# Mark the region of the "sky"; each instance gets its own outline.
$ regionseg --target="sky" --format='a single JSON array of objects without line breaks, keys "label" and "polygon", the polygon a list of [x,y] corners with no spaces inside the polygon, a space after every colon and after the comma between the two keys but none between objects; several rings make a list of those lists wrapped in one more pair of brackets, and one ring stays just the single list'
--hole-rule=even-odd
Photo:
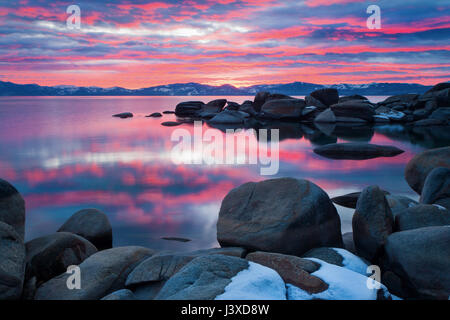
[{"label": "sky", "polygon": [[[68,1],[46,0],[0,0],[0,80],[18,83],[36,83],[42,85],[68,85],[109,87],[118,86],[132,89],[166,84],[194,82],[213,85],[230,84],[239,87],[259,84],[288,83],[296,81],[323,84],[388,82],[419,83],[429,85],[450,80],[450,0],[367,0],[224,0],[138,1],[116,0],[104,1],[88,0]],[[369,29],[366,22],[371,15],[366,9],[371,5],[379,5],[381,17],[381,29]],[[80,7],[80,28],[73,28],[72,12],[66,13],[70,4]]]}]

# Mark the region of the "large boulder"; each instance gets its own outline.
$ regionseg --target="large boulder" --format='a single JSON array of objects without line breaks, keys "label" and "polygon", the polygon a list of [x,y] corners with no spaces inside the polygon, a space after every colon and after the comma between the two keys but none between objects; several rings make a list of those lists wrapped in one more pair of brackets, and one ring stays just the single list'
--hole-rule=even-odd
[{"label": "large boulder", "polygon": [[25,211],[25,204],[24,200],[20,194],[15,187],[8,182],[4,180],[0,179],[0,221],[12,226],[24,240]]},{"label": "large boulder", "polygon": [[450,168],[450,147],[442,147],[444,148],[432,149],[428,150],[421,153],[417,155],[412,159],[410,160],[405,169],[405,176],[406,180],[410,186],[413,190],[420,194],[422,193],[422,189],[426,178],[431,171],[435,168],[439,167]]},{"label": "large boulder", "polygon": [[430,298],[447,300],[450,294],[450,226],[437,226],[416,229],[394,233],[388,237],[385,246],[385,250],[386,256],[384,260],[386,265],[387,270],[394,272],[402,281],[402,286],[406,290],[398,293],[406,298]]},{"label": "large boulder", "polygon": [[382,251],[385,242],[388,236],[393,232],[394,218],[383,191],[378,186],[369,186],[363,190],[357,202],[356,209],[352,219],[353,235],[356,250],[358,255],[372,262],[377,260]]},{"label": "large boulder", "polygon": [[324,89],[320,89],[313,91],[310,95],[310,96],[318,100],[328,107],[339,102],[339,95],[337,90],[333,88],[322,88]]},{"label": "large boulder", "polygon": [[427,176],[424,183],[420,200],[421,203],[428,204],[432,204],[437,202],[442,199],[450,198],[450,168],[439,167],[432,170]]},{"label": "large boulder", "polygon": [[302,112],[306,105],[304,100],[300,99],[280,99],[276,100],[270,100],[264,103],[265,104],[261,107],[261,111],[264,117],[277,120],[293,120],[300,119],[302,115]]},{"label": "large boulder", "polygon": [[305,100],[306,106],[314,106],[319,110],[324,110],[328,108],[328,106],[323,103],[319,100],[309,95],[305,97]]},{"label": "large boulder", "polygon": [[79,211],[74,214],[59,228],[58,232],[68,232],[76,234],[88,240],[95,245],[98,250],[108,249],[112,247],[112,228],[110,223],[106,214],[99,210],[95,209],[85,209]]},{"label": "large boulder", "polygon": [[400,154],[405,151],[393,146],[386,146],[364,143],[353,142],[351,143],[334,143],[319,147],[314,149],[314,153],[318,154],[324,157],[333,159],[360,160],[364,160],[376,158],[381,157],[393,157]]},{"label": "large boulder", "polygon": [[310,273],[317,271],[319,268],[319,264],[309,260],[294,256],[257,251],[247,255],[246,259],[253,262],[263,265],[276,271],[287,284],[291,284],[304,290],[310,293],[316,293],[321,292],[327,289],[328,285],[319,278],[310,275]]},{"label": "large boulder", "polygon": [[336,117],[351,118],[355,118],[369,122],[372,122],[375,115],[376,114],[371,105],[367,103],[358,101],[349,101],[347,102],[339,103],[331,105],[331,109]]},{"label": "large boulder", "polygon": [[0,300],[15,300],[21,297],[25,271],[25,247],[22,238],[13,227],[0,221]]},{"label": "large boulder", "polygon": [[131,247],[119,247],[98,252],[92,255],[79,265],[81,277],[81,289],[74,289],[72,290],[67,287],[68,278],[72,275],[65,273],[60,275],[42,284],[37,290],[35,297],[36,300],[98,300],[113,292],[124,288],[126,279],[131,271],[144,259],[155,253],[151,250],[143,247],[129,246]]},{"label": "large boulder", "polygon": [[182,102],[177,105],[175,109],[175,112],[176,116],[183,117],[193,117],[197,116],[204,106],[204,103],[200,101],[189,101],[185,102]]},{"label": "large boulder", "polygon": [[217,99],[209,102],[205,105],[203,106],[203,110],[211,112],[220,112],[224,108],[227,103],[227,99]]},{"label": "large boulder", "polygon": [[425,205],[422,204],[409,208],[400,213],[395,216],[395,231],[403,231],[425,227],[436,226],[450,225],[450,211],[444,208],[440,208],[434,205]]},{"label": "large boulder", "polygon": [[155,299],[160,300],[239,300],[247,299],[252,300],[286,300],[286,291],[285,284],[276,271],[255,263],[240,258],[221,255],[212,255],[197,258],[192,261],[171,278],[168,280]]},{"label": "large boulder", "polygon": [[96,247],[86,239],[71,233],[63,232],[53,234],[34,239],[26,243],[26,247],[27,279],[35,277],[38,284],[47,281],[56,276],[66,272],[68,267],[72,265],[78,265],[91,255],[97,252]]},{"label": "large boulder", "polygon": [[224,292],[227,285],[231,283],[231,279],[240,271],[248,269],[249,265],[247,261],[240,258],[221,255],[213,255],[209,256],[198,257],[185,266],[172,277],[168,280],[157,296],[156,300],[212,300]]},{"label": "large boulder", "polygon": [[300,255],[312,248],[320,246],[332,246],[343,247],[342,239],[340,231],[340,219],[334,206],[326,193],[320,188],[309,181],[290,178],[264,180],[258,183],[250,182],[242,185],[230,191],[222,202],[217,225],[217,239],[222,246],[237,246],[249,249],[295,255]]}]

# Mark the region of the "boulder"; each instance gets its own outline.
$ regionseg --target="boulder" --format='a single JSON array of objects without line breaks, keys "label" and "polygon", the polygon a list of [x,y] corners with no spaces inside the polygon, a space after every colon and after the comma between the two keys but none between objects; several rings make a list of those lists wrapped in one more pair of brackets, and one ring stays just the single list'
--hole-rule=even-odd
[{"label": "boulder", "polygon": [[257,114],[253,106],[253,103],[250,101],[246,101],[239,107],[239,111],[247,113],[252,116],[256,116]]},{"label": "boulder", "polygon": [[394,217],[401,212],[405,210],[418,204],[418,202],[408,197],[404,196],[395,195],[387,194],[386,197],[387,200],[392,213]]},{"label": "boulder", "polygon": [[357,118],[368,122],[372,122],[375,114],[376,114],[371,105],[367,103],[359,101],[358,102],[352,101],[348,101],[350,102],[339,103],[331,105],[331,109],[336,117],[353,118]]},{"label": "boulder", "polygon": [[353,236],[356,250],[358,255],[372,262],[376,261],[381,253],[387,237],[393,232],[394,222],[394,218],[385,196],[381,189],[376,186],[369,186],[363,190],[358,200],[355,212],[352,220]]},{"label": "boulder", "polygon": [[92,255],[79,265],[81,277],[81,289],[74,290],[68,289],[67,284],[68,278],[72,275],[65,273],[60,275],[44,283],[36,290],[35,300],[97,300],[102,298],[111,293],[124,288],[126,279],[131,271],[144,259],[155,253],[151,250],[143,247],[130,246],[128,247],[119,247],[98,252]]},{"label": "boulder", "polygon": [[402,94],[400,95],[396,95],[389,97],[383,101],[378,104],[381,105],[389,105],[392,107],[396,105],[403,104],[408,104],[412,102],[418,98],[420,96],[417,94]]},{"label": "boulder", "polygon": [[170,127],[182,125],[184,123],[180,122],[169,121],[165,122],[162,122],[161,125],[164,126]]},{"label": "boulder", "polygon": [[218,99],[208,102],[204,107],[203,105],[203,109],[208,111],[211,112],[220,112],[224,108],[227,103],[227,99]]},{"label": "boulder", "polygon": [[281,99],[277,100],[270,100],[264,103],[265,104],[261,107],[261,111],[266,119],[267,118],[277,120],[291,120],[300,119],[302,115],[302,112],[306,105],[304,100],[300,99]]},{"label": "boulder", "polygon": [[102,300],[137,300],[137,299],[133,292],[127,289],[121,289],[110,294],[101,299]]},{"label": "boulder", "polygon": [[145,116],[148,117],[162,117],[162,114],[158,112],[154,112],[156,113],[153,113],[149,115]]},{"label": "boulder", "polygon": [[431,204],[435,203],[441,199],[450,198],[450,168],[439,167],[433,169],[427,176],[424,183],[420,200],[421,203],[427,204]]},{"label": "boulder", "polygon": [[97,252],[96,248],[92,243],[85,239],[72,233],[62,232],[57,233],[37,238],[30,241],[25,244],[26,248],[26,263],[27,279],[35,277],[38,284],[49,280],[54,277],[66,272],[68,267],[72,265],[78,265],[91,255]]},{"label": "boulder", "polygon": [[336,252],[333,248],[325,247],[318,247],[320,248],[315,248],[310,250],[301,257],[306,258],[316,258],[331,264],[337,265],[343,267],[343,257]]},{"label": "boulder", "polygon": [[434,205],[419,204],[419,205],[406,209],[400,213],[395,216],[395,231],[404,231],[412,229],[416,229],[424,227],[439,226],[450,225],[450,211],[444,208],[440,208]]},{"label": "boulder", "polygon": [[440,83],[434,86],[425,93],[426,94],[427,94],[443,90],[448,89],[450,89],[450,82],[443,82],[445,83]]},{"label": "boulder", "polygon": [[445,107],[447,108],[439,108],[434,111],[430,116],[429,118],[432,119],[443,121],[450,121],[450,107]]},{"label": "boulder", "polygon": [[199,257],[193,260],[185,266],[166,282],[156,297],[155,300],[212,300],[223,293],[225,289],[232,281],[231,279],[236,276],[239,272],[249,268],[249,262],[243,259],[235,257],[220,255],[212,255]]},{"label": "boulder", "polygon": [[224,110],[209,120],[209,123],[214,124],[243,124],[248,116],[248,114],[238,111],[228,110]]},{"label": "boulder", "polygon": [[328,108],[328,106],[323,103],[319,100],[309,95],[305,97],[305,100],[306,106],[314,106],[319,110],[324,110]]},{"label": "boulder", "polygon": [[416,229],[394,233],[388,237],[385,246],[385,262],[387,270],[394,272],[401,280],[406,290],[400,294],[407,298],[427,298],[447,300],[450,294],[450,265],[449,261],[450,253],[450,226],[436,226]]},{"label": "boulder", "polygon": [[272,253],[257,251],[247,255],[246,259],[277,271],[285,283],[294,285],[310,293],[316,293],[321,292],[327,289],[328,285],[319,278],[310,275],[310,273],[314,272],[319,269],[319,264],[309,260],[300,258],[295,256]]},{"label": "boulder", "polygon": [[13,227],[23,240],[24,238],[25,212],[25,201],[15,187],[8,182],[4,180],[0,179],[0,222],[3,222]]},{"label": "boulder", "polygon": [[245,253],[245,249],[234,247],[228,248],[217,248],[205,250],[201,250],[184,253],[171,253],[155,255],[144,260],[131,272],[127,279],[126,284],[127,286],[131,286],[149,282],[166,281],[181,269],[185,265],[197,257],[217,254],[221,254],[229,256],[242,257]]},{"label": "boulder", "polygon": [[183,117],[195,117],[202,109],[204,105],[204,103],[200,101],[188,101],[186,102],[182,102],[177,105],[175,111],[176,116]]},{"label": "boulder", "polygon": [[217,238],[222,247],[237,246],[246,248],[250,250],[256,250],[296,255],[300,255],[312,248],[320,246],[330,246],[343,247],[342,239],[340,231],[340,219],[334,206],[325,192],[320,188],[309,181],[290,178],[264,180],[258,183],[250,182],[242,185],[230,191],[222,202],[217,225]]},{"label": "boulder", "polygon": [[381,157],[391,157],[395,156],[404,152],[404,151],[396,147],[392,146],[384,146],[372,144],[364,143],[352,142],[354,143],[337,143],[325,145],[314,149],[314,153],[318,154],[324,157],[334,159],[359,160],[363,160],[376,158]]},{"label": "boulder", "polygon": [[434,168],[439,167],[450,168],[450,147],[442,147],[444,148],[432,149],[428,150],[421,153],[417,155],[412,159],[410,160],[405,169],[405,176],[406,180],[412,189],[421,195],[424,183],[427,176]]},{"label": "boulder", "polygon": [[68,232],[76,234],[90,241],[99,250],[108,249],[112,247],[112,228],[110,223],[106,214],[97,209],[84,209],[73,214],[58,230],[58,232]]},{"label": "boulder", "polygon": [[336,122],[336,118],[333,112],[330,108],[329,108],[317,115],[314,121],[320,123],[334,123]]},{"label": "boulder", "polygon": [[133,113],[129,112],[123,112],[125,113],[114,114],[113,117],[116,117],[124,119],[127,118],[132,118],[134,116]]},{"label": "boulder", "polygon": [[0,300],[16,300],[20,298],[22,293],[22,288],[24,283],[25,265],[25,248],[22,237],[13,227],[0,221]]},{"label": "boulder", "polygon": [[226,108],[223,110],[235,110],[235,111],[239,110],[240,106],[240,104],[235,102],[228,101],[227,104]]},{"label": "boulder", "polygon": [[[338,196],[331,199],[333,202],[341,206],[348,208],[355,209],[356,207],[357,201],[359,197],[361,194],[361,192],[353,192],[355,193],[350,193],[342,196]],[[386,195],[391,194],[387,191],[382,190],[382,192]]]},{"label": "boulder", "polygon": [[266,101],[270,94],[269,92],[258,92],[255,96],[253,106],[255,110],[255,111],[260,112],[262,106]]},{"label": "boulder", "polygon": [[318,100],[328,107],[339,102],[339,95],[337,90],[333,88],[324,88],[322,89],[316,90],[311,93],[310,96]]}]

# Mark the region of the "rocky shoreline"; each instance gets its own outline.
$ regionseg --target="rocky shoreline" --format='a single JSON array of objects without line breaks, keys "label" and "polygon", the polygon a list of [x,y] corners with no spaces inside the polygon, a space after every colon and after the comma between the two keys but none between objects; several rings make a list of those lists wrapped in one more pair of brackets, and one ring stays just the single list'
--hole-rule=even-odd
[{"label": "rocky shoreline", "polygon": [[[419,203],[411,199],[391,194],[376,186],[369,186],[360,192],[330,199],[326,192],[310,181],[290,178],[271,179],[256,183],[250,182],[233,189],[223,199],[217,224],[217,239],[222,247],[190,252],[158,252],[148,248],[133,246],[112,248],[112,228],[105,213],[94,209],[87,209],[77,212],[53,234],[24,242],[25,203],[19,192],[8,181],[0,180],[0,300],[83,300],[218,299],[335,300],[358,299],[367,300],[418,299],[449,299],[450,288],[450,146],[423,152],[411,160],[406,167],[405,176],[408,183],[421,197]],[[333,202],[355,209],[352,224],[353,232],[342,235],[340,218]],[[78,265],[80,273],[80,289],[67,287],[71,274],[67,269]],[[381,272],[379,282],[371,282],[371,269],[377,266]]]}]

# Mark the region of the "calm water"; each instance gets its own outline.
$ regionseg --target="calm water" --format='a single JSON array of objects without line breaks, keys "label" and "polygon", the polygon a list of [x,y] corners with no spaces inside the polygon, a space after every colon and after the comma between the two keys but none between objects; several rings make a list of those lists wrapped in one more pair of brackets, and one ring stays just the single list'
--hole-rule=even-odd
[{"label": "calm water", "polygon": [[[170,139],[171,131],[181,127],[192,130],[190,123],[174,128],[161,126],[160,122],[175,120],[174,115],[166,115],[162,118],[144,118],[149,113],[173,110],[176,103],[190,99],[185,97],[0,97],[0,177],[11,182],[24,196],[27,208],[26,235],[28,239],[55,232],[66,219],[79,209],[95,207],[107,213],[113,226],[114,245],[143,245],[158,249],[183,250],[217,246],[215,226],[221,201],[229,190],[245,182],[265,179],[257,166],[243,165],[174,165],[170,158],[170,152],[174,144]],[[324,189],[332,196],[358,191],[370,184],[376,184],[393,193],[417,197],[404,180],[403,173],[406,162],[421,150],[450,144],[449,130],[435,128],[411,130],[400,126],[384,126],[373,128],[335,128],[324,128],[320,130],[297,124],[286,124],[281,128],[280,169],[276,177],[292,177],[309,179]],[[364,161],[329,160],[314,154],[312,150],[315,146],[337,141],[370,141],[374,143],[398,146],[407,152],[393,158],[382,158]],[[351,210],[338,207],[344,232],[351,230]],[[110,117],[113,113],[132,111],[136,117],[126,120]],[[191,242],[181,243],[162,240],[165,235],[190,238]],[[194,97],[195,100],[209,101],[216,97]],[[249,97],[234,97],[230,99],[241,103]],[[372,102],[381,101],[384,97],[371,97]]]}]

